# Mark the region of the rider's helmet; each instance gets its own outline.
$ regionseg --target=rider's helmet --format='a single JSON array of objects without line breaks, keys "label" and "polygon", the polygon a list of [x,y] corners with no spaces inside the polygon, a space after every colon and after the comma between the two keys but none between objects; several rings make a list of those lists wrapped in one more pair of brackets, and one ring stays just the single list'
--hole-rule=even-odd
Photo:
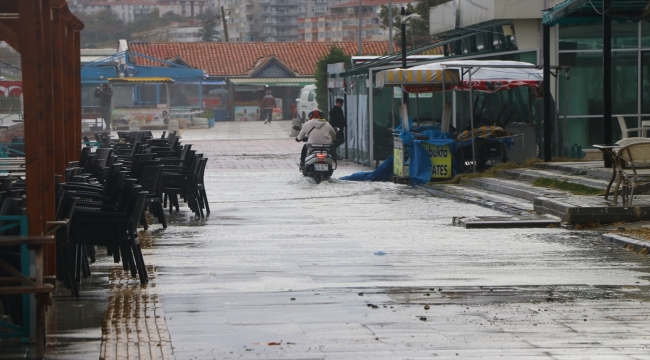
[{"label": "rider's helmet", "polygon": [[311,119],[324,119],[324,113],[318,109],[314,109],[308,114],[308,118]]}]

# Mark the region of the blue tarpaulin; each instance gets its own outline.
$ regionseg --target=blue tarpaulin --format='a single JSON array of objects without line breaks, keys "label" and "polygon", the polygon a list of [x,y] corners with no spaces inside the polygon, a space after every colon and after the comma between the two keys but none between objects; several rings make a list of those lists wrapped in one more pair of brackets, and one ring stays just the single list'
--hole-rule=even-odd
[{"label": "blue tarpaulin", "polygon": [[371,172],[359,172],[346,176],[340,178],[340,180],[361,181],[388,181],[390,176],[393,172],[393,156],[388,157],[382,164],[377,167],[377,169]]},{"label": "blue tarpaulin", "polygon": [[[439,130],[439,125],[434,127],[422,127],[413,129],[413,132],[405,131],[401,131],[399,135],[410,156],[409,176],[412,185],[419,185],[424,184],[430,181],[432,172],[431,156],[421,144],[428,144],[436,146],[446,146],[448,145],[452,154],[456,152],[456,143],[448,133],[444,133]],[[455,166],[452,166],[452,176],[456,174]]]}]

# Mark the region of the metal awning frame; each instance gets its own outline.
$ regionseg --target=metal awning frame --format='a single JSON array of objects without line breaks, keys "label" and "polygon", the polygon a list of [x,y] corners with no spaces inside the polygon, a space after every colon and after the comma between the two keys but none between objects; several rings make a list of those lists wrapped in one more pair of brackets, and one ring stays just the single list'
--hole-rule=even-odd
[{"label": "metal awning frame", "polygon": [[[542,67],[535,65],[526,66],[524,65],[515,65],[511,66],[503,65],[489,65],[471,66],[459,64],[455,64],[445,64],[441,66],[445,68],[449,67],[460,68],[461,72],[461,85],[464,81],[464,75],[467,74],[469,83],[469,101],[471,134],[470,132],[472,148],[473,172],[476,173],[476,155],[475,150],[474,123],[473,97],[472,75],[481,68],[511,68],[534,69],[541,69]],[[555,74],[551,73],[554,77],[558,76],[560,71],[564,71],[568,81],[570,77],[570,67],[566,66],[550,66],[551,70],[555,70]],[[444,85],[443,83],[443,105],[444,103]],[[565,120],[566,118],[566,107],[565,109]],[[566,96],[569,96],[568,92]]]}]

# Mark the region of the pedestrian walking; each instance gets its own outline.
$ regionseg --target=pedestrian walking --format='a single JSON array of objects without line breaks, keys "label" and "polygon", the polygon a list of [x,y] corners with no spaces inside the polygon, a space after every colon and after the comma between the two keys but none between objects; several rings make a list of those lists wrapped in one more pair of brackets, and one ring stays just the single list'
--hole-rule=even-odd
[{"label": "pedestrian walking", "polygon": [[262,110],[262,116],[265,120],[265,124],[272,122],[273,109],[277,107],[276,99],[271,95],[271,91],[267,89],[266,94],[262,99],[260,106]]},{"label": "pedestrian walking", "polygon": [[345,131],[347,124],[344,113],[342,107],[345,101],[341,98],[337,98],[335,101],[335,104],[329,112],[329,119],[330,125],[334,128],[338,128],[336,136],[336,140],[333,144],[335,148],[339,146],[345,142]]},{"label": "pedestrian walking", "polygon": [[111,103],[113,92],[111,88],[106,84],[102,84],[101,87],[97,87],[95,91],[94,96],[99,99],[99,103],[101,114],[103,118],[105,125],[105,130],[110,130],[111,122]]}]

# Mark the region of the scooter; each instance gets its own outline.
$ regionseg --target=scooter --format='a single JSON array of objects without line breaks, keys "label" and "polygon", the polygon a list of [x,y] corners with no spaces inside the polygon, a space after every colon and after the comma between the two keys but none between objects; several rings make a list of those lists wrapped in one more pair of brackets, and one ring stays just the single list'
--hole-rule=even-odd
[{"label": "scooter", "polygon": [[[337,163],[332,154],[333,149],[331,145],[326,145],[308,144],[307,154],[304,163],[301,167],[299,160],[297,163],[299,167],[299,171],[306,177],[310,177],[314,179],[315,183],[318,184],[324,179],[332,177],[333,171],[337,169]],[[292,127],[297,130],[301,130],[299,126]],[[307,142],[308,138],[302,140],[302,142]]]}]

